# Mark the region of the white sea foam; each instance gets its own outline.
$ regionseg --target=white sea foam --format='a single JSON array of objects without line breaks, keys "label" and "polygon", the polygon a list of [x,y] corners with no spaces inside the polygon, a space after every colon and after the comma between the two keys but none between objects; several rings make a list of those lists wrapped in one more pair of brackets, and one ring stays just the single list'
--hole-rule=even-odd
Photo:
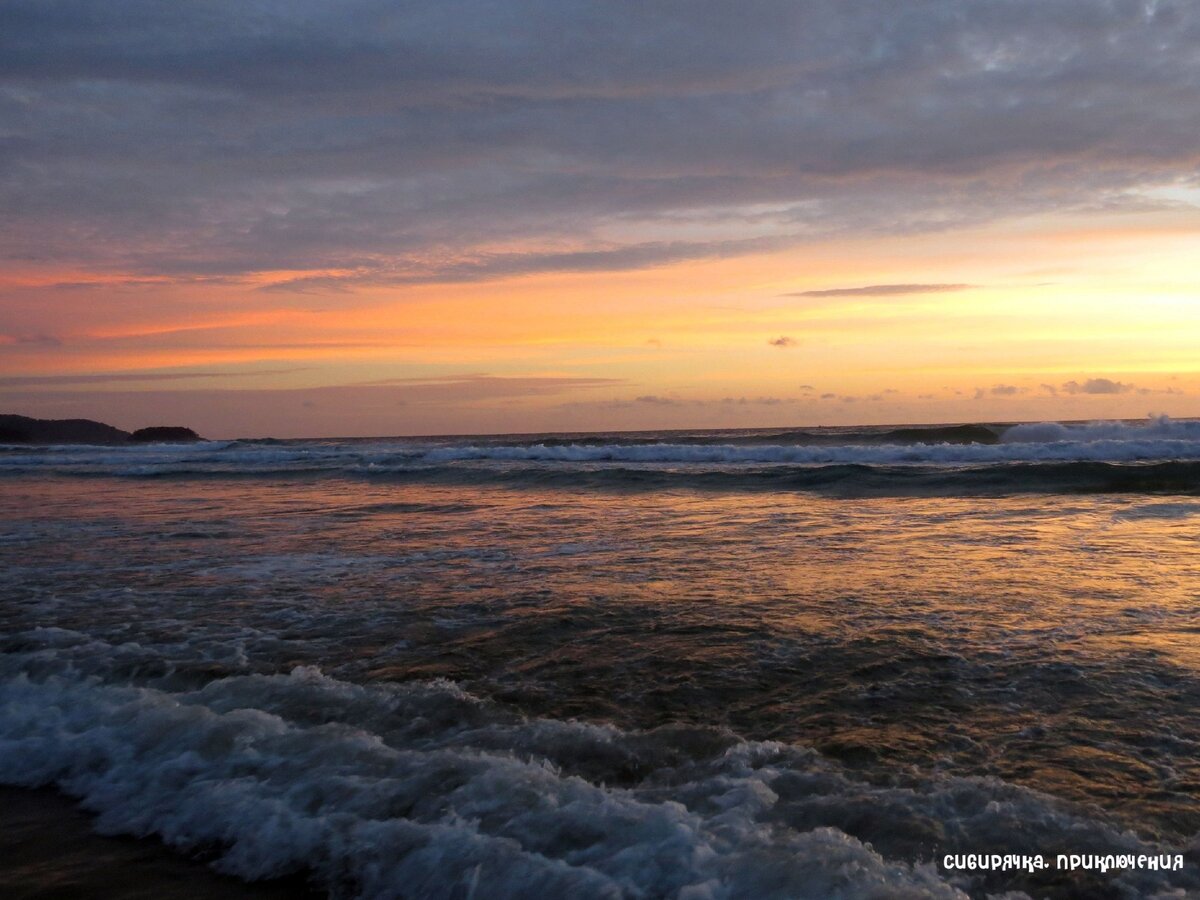
[{"label": "white sea foam", "polygon": [[896,445],[864,446],[732,445],[659,444],[639,445],[468,446],[440,448],[427,452],[422,461],[434,463],[475,460],[598,463],[602,462],[701,464],[781,464],[804,465],[849,464],[885,465],[932,464],[956,465],[1060,461],[1127,462],[1159,460],[1200,460],[1200,440],[1128,438],[1044,443]]},{"label": "white sea foam", "polygon": [[283,445],[236,442],[120,447],[67,446],[9,450],[0,455],[0,472],[19,474],[162,476],[193,474],[238,474],[303,472],[360,473],[414,472],[426,468],[477,462],[537,462],[601,466],[606,463],[684,466],[801,465],[861,464],[902,466],[915,464],[952,466],[1075,461],[1122,463],[1171,460],[1200,461],[1200,421],[1162,418],[1139,424],[1116,422],[1066,425],[1054,423],[1016,425],[1003,432],[999,444],[931,443],[874,444],[848,434],[846,445],[787,443],[744,443],[663,442],[559,443],[494,444],[490,442],[424,443],[417,441],[296,442]]},{"label": "white sea foam", "polygon": [[1125,441],[1142,442],[1148,440],[1158,440],[1200,442],[1200,420],[1178,420],[1165,416],[1160,416],[1138,424],[1123,422],[1101,422],[1065,424],[1054,422],[1020,424],[1005,430],[1000,437],[1003,443],[1052,443],[1059,442],[1088,443],[1096,441]]},{"label": "white sea foam", "polygon": [[[190,691],[108,682],[81,673],[76,662],[115,650],[71,632],[47,628],[29,636],[41,649],[0,659],[0,782],[30,786],[53,784],[82,800],[103,832],[158,836],[176,848],[219,848],[218,869],[252,880],[308,869],[322,886],[347,896],[630,897],[727,898],[754,897],[877,898],[960,897],[967,880],[952,885],[914,846],[939,842],[948,852],[1003,848],[1011,852],[1146,852],[1153,849],[1132,836],[1070,811],[1041,795],[988,779],[936,778],[904,787],[880,787],[856,780],[810,750],[681,728],[641,733],[576,722],[521,718],[474,698],[449,682],[365,686],[339,681],[306,667],[283,674],[227,677]],[[1198,884],[1186,873],[1124,873],[1112,883],[1134,896]],[[860,841],[842,829],[873,821],[873,832]]]}]

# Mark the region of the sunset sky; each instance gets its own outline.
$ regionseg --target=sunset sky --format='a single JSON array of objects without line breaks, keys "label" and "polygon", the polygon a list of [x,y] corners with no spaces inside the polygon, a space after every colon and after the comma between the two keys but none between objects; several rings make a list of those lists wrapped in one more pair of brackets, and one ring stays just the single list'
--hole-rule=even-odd
[{"label": "sunset sky", "polygon": [[747,0],[716,2],[174,0],[6,0],[0,7],[0,413],[101,419],[125,428],[184,423],[211,437],[364,435],[1015,420],[1200,415],[1200,4],[1167,0]]}]

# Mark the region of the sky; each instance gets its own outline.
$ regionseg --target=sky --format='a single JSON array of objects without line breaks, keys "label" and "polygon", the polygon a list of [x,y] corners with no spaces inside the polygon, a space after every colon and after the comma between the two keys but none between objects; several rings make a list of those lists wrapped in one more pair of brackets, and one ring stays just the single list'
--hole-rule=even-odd
[{"label": "sky", "polygon": [[100,419],[125,428],[183,423],[208,436],[335,436],[1200,416],[1200,5],[1188,0],[606,0],[341,0],[120,0],[6,0],[0,7],[0,413]]}]

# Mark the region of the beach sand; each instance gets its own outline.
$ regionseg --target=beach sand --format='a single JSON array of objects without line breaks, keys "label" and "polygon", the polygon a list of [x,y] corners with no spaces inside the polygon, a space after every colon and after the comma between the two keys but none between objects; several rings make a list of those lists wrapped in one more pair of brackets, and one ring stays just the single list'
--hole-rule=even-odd
[{"label": "beach sand", "polygon": [[310,891],[302,875],[253,885],[218,874],[202,862],[177,854],[157,840],[101,836],[92,831],[92,818],[67,797],[52,790],[34,790],[0,787],[0,895],[10,900],[132,900],[169,897],[199,900],[273,900],[324,896]]}]

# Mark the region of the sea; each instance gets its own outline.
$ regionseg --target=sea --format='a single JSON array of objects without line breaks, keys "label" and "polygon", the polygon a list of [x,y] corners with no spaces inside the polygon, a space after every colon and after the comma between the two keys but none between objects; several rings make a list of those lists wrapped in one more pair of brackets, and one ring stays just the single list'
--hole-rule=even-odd
[{"label": "sea", "polygon": [[[1159,418],[1141,421],[322,440],[228,440],[175,445],[0,447],[0,785],[24,818],[20,851],[0,855],[0,885],[51,897],[69,875],[79,897],[207,884],[212,896],[298,895],[369,898],[1159,898],[1200,896],[1200,421]],[[74,815],[82,844],[60,838]],[[156,853],[185,867],[165,875]]]}]

